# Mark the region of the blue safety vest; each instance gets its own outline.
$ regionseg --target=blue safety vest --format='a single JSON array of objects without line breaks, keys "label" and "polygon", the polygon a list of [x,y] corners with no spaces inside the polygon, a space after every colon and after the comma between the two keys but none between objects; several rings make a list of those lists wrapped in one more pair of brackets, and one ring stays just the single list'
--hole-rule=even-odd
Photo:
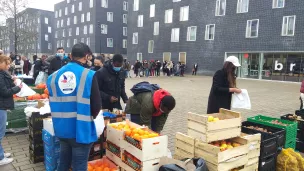
[{"label": "blue safety vest", "polygon": [[55,135],[60,138],[75,138],[78,143],[88,144],[97,141],[98,137],[96,131],[95,125],[92,115],[91,117],[90,101],[92,82],[95,72],[91,70],[85,68],[76,63],[72,62],[66,65],[56,72],[49,76],[47,82],[47,86],[49,91],[50,99],[50,105]]}]

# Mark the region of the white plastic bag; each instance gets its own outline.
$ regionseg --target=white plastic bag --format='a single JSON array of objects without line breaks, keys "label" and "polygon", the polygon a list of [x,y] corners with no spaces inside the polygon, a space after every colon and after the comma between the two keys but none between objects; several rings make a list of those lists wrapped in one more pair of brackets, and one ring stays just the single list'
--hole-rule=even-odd
[{"label": "white plastic bag", "polygon": [[48,75],[44,72],[40,71],[35,81],[35,85],[37,85],[41,83],[46,83]]},{"label": "white plastic bag", "polygon": [[[22,87],[20,92],[16,94],[18,97],[24,97],[31,96],[36,94],[37,93],[30,88],[24,83],[22,83]],[[16,79],[16,84],[19,85],[21,84],[21,80],[20,79]]]},{"label": "white plastic bag", "polygon": [[235,92],[232,96],[232,108],[250,109],[249,110],[251,109],[251,103],[248,92],[246,89],[242,89],[242,93],[236,94]]},{"label": "white plastic bag", "polygon": [[100,112],[96,118],[95,120],[94,118],[95,128],[96,126],[96,131],[98,138],[103,132],[105,127],[104,118],[102,112]]}]

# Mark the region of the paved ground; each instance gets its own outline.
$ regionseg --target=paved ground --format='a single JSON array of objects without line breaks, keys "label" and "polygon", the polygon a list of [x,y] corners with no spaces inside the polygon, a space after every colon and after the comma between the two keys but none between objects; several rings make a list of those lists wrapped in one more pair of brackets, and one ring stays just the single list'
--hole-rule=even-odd
[{"label": "paved ground", "polygon": [[[145,80],[159,84],[165,89],[169,90],[175,97],[177,101],[177,108],[171,113],[163,131],[163,134],[169,135],[169,148],[173,151],[174,143],[174,136],[176,132],[181,132],[186,133],[187,118],[187,112],[193,112],[201,114],[205,114],[208,100],[209,93],[212,81],[211,77],[194,77],[190,76],[185,78],[177,77],[145,78],[135,78],[127,80],[126,85],[129,95],[132,93],[128,90],[136,83]],[[238,87],[247,89],[250,94],[252,105],[252,110],[236,110],[242,112],[244,121],[248,117],[260,114],[276,117],[289,113],[292,113],[299,108],[299,99],[298,101],[300,84],[292,83],[271,82],[251,80],[238,80]],[[6,151],[12,152],[15,159],[14,164],[3,167],[0,167],[0,171],[35,171],[44,170],[43,163],[33,164],[29,161],[28,148],[28,135],[22,135],[10,135],[4,138],[3,144]]]}]

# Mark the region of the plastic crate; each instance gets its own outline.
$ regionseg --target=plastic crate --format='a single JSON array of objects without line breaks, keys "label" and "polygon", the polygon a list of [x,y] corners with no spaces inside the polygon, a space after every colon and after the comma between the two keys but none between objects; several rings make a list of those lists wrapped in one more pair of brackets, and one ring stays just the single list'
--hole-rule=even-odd
[{"label": "plastic crate", "polygon": [[298,151],[304,153],[304,141],[297,141],[296,144],[296,151]]},{"label": "plastic crate", "polygon": [[302,110],[296,110],[295,113],[296,115],[301,116],[304,120],[304,109],[300,109]]},{"label": "plastic crate", "polygon": [[297,139],[301,141],[304,141],[304,131],[299,129],[297,131]]},{"label": "plastic crate", "polygon": [[286,148],[291,148],[296,149],[296,140],[294,141],[290,141],[285,143],[285,148],[288,149]]},{"label": "plastic crate", "polygon": [[260,158],[259,161],[259,169],[257,170],[262,171],[276,171],[276,165],[277,155],[273,155],[275,156],[271,156],[267,158],[263,159]]},{"label": "plastic crate", "polygon": [[[284,147],[285,143],[285,137],[286,131],[283,129],[279,128],[275,128],[260,124],[248,121],[244,121],[242,124],[242,133],[244,130],[244,133],[251,134],[261,133],[262,137],[261,136],[261,141],[266,140],[270,137],[275,135],[277,143],[278,147]],[[261,128],[267,129],[269,131],[273,133],[268,133],[252,129],[244,127],[247,126],[257,126]]]},{"label": "plastic crate", "polygon": [[294,115],[292,114],[287,114],[282,116],[281,115],[281,119],[286,120],[293,121],[298,123],[298,129],[304,129],[304,121],[292,119],[288,117]]},{"label": "plastic crate", "polygon": [[[286,130],[286,137],[285,135],[286,142],[294,141],[296,140],[297,132],[297,122],[296,122],[274,118],[261,115],[256,116],[252,117],[251,117],[247,119],[247,120],[252,122],[261,124],[266,125],[272,127],[284,129]],[[270,122],[274,120],[277,120],[283,123],[283,124],[287,124],[287,126],[284,126],[271,123]],[[294,148],[296,147],[292,147],[290,148]],[[286,146],[285,147],[286,149]]]},{"label": "plastic crate", "polygon": [[45,161],[44,160],[44,155],[35,155],[33,150],[30,148],[29,149],[29,155],[30,159],[32,162],[32,163],[36,164],[37,163]]},{"label": "plastic crate", "polygon": [[33,149],[42,149],[43,151],[43,143],[42,139],[38,140],[40,139],[33,139],[30,135],[29,137],[30,147]]},{"label": "plastic crate", "polygon": [[40,115],[40,113],[38,112],[33,112],[31,116],[28,121],[30,126],[34,129],[38,129],[42,130],[43,128],[43,119],[47,118],[52,115],[50,114]]}]

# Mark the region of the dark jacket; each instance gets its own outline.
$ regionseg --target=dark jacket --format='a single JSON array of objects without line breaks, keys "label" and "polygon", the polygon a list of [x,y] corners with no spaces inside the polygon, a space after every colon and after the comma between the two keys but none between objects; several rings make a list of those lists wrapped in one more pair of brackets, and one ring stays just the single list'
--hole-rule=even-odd
[{"label": "dark jacket", "polygon": [[231,101],[232,93],[229,92],[229,84],[228,79],[227,72],[222,69],[223,70],[218,70],[215,74],[213,78],[213,84],[210,92],[208,104],[207,114],[218,113],[220,108],[229,109],[230,111],[231,107]]},{"label": "dark jacket", "polygon": [[10,75],[5,71],[0,71],[0,110],[10,110],[14,109],[14,104],[13,95],[17,93],[21,90],[19,86],[15,86],[15,85],[12,79],[11,75]]},{"label": "dark jacket", "polygon": [[[96,72],[98,80],[99,88],[100,93],[102,101],[102,109],[106,109],[113,110],[113,108],[122,109],[120,102],[120,97],[126,103],[128,99],[128,98],[125,91],[125,74],[123,70],[123,68],[121,71],[117,72],[114,71],[113,68],[112,64],[108,61],[101,69]],[[113,103],[110,102],[111,96],[113,96],[119,99],[117,102]]]},{"label": "dark jacket", "polygon": [[[146,93],[141,93],[133,96],[129,98],[129,100],[126,106],[126,113],[131,114],[139,114],[140,116],[140,125],[145,125],[149,127],[151,129],[152,116],[156,111],[156,110],[153,103],[153,96],[152,92],[144,92]],[[165,124],[168,117],[168,114],[161,114],[163,115],[157,117],[153,117],[153,121],[155,125],[156,132],[161,132]]]},{"label": "dark jacket", "polygon": [[61,68],[63,66],[66,64],[65,61],[64,61],[59,57],[55,57],[53,58],[52,58],[49,64],[48,75],[50,75]]},{"label": "dark jacket", "polygon": [[29,75],[30,69],[31,71],[32,66],[31,62],[28,60],[24,60],[23,71],[24,74]]},{"label": "dark jacket", "polygon": [[137,70],[138,71],[141,66],[141,64],[142,63],[138,62],[136,64],[135,62],[134,69],[135,70]]},{"label": "dark jacket", "polygon": [[34,67],[33,76],[36,81],[37,76],[38,76],[40,71],[46,72],[48,68],[48,67],[45,62],[44,62],[40,59],[38,59],[35,63]]}]

